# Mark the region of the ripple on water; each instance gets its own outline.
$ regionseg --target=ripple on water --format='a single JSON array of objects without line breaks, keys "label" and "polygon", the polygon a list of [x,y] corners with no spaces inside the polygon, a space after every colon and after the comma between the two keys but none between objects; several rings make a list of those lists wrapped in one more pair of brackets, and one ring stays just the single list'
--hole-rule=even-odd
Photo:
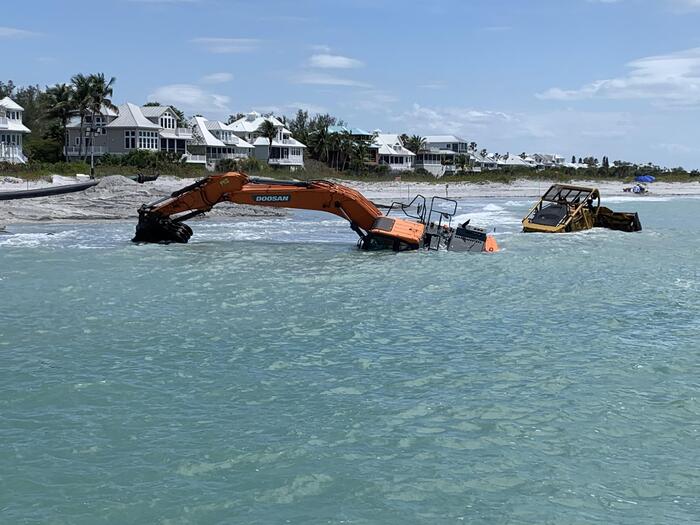
[{"label": "ripple on water", "polygon": [[11,235],[0,237],[0,346],[4,358],[0,373],[0,473],[0,521],[93,523],[96,515],[111,523],[328,523],[443,523],[456,521],[507,523],[695,523],[700,512],[697,449],[699,334],[697,201],[625,201],[625,208],[641,212],[646,231],[633,235],[602,231],[560,236],[520,235],[520,220],[529,202],[474,199],[460,202],[459,217],[496,230],[505,249],[494,257],[446,253],[366,253],[355,250],[355,237],[343,222],[304,214],[256,221],[195,221],[193,244],[182,246],[132,246],[133,224],[11,226]]}]

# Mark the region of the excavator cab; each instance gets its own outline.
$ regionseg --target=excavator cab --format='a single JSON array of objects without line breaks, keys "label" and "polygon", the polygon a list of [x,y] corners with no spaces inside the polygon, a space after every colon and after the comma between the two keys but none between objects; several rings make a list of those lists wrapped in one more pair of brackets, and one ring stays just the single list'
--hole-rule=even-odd
[{"label": "excavator cab", "polygon": [[469,220],[453,228],[453,221],[457,211],[458,202],[454,200],[437,196],[432,197],[429,209],[426,205],[426,197],[418,195],[408,204],[393,202],[387,214],[387,219],[394,210],[400,210],[403,214],[424,226],[424,231],[418,247],[431,251],[443,250],[461,252],[493,252],[498,251],[497,243],[492,236],[487,235],[486,230],[469,225]]}]

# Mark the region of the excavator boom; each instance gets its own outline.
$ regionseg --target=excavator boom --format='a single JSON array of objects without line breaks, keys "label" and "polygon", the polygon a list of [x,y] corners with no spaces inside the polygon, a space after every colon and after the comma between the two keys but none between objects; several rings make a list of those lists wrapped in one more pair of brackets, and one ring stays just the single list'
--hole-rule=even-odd
[{"label": "excavator boom", "polygon": [[[252,178],[242,173],[233,172],[222,175],[210,176],[175,192],[171,196],[141,207],[134,242],[174,242],[187,243],[193,232],[183,221],[209,211],[220,202],[230,202],[240,204],[324,211],[346,219],[360,238],[360,245],[365,249],[389,248],[399,251],[417,249],[425,244],[427,231],[436,226],[405,219],[384,216],[378,207],[354,189],[327,181],[280,181],[269,179]],[[493,251],[497,249],[494,239],[489,236],[491,250],[486,249],[477,251]],[[444,237],[446,231],[439,230],[439,234]],[[484,233],[484,246],[487,240]]]}]

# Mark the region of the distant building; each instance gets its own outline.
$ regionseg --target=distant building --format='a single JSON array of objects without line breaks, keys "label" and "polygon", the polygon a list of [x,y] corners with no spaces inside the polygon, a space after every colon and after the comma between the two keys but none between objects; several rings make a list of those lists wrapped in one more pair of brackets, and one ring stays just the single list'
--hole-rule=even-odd
[{"label": "distant building", "polygon": [[231,126],[219,121],[211,121],[201,117],[195,117],[190,121],[192,132],[192,139],[187,156],[187,162],[205,164],[212,169],[220,159],[242,160],[252,156],[255,148],[233,132]]},{"label": "distant building", "polygon": [[[267,163],[271,166],[284,167],[293,171],[304,167],[304,161],[303,150],[307,147],[292,137],[291,131],[285,128],[282,122],[273,116],[262,116],[254,111],[227,126],[231,131],[246,142],[254,146],[254,155],[257,159]],[[264,121],[272,122],[278,132],[271,145],[268,138],[261,136],[258,130]]]},{"label": "distant building", "polygon": [[177,115],[170,106],[150,106],[140,107],[130,103],[119,106],[118,112],[104,107],[94,118],[94,123],[91,115],[85,116],[81,130],[80,117],[73,117],[67,126],[68,142],[65,155],[69,161],[89,156],[92,152],[96,156],[107,154],[121,155],[138,150],[171,152],[180,156],[186,155],[188,146],[192,139],[191,129],[178,127]]},{"label": "distant building", "polygon": [[395,134],[387,134],[379,133],[373,141],[378,150],[378,161],[380,165],[387,165],[393,171],[405,171],[414,169],[415,159],[416,155],[405,147],[399,135]]},{"label": "distant building", "polygon": [[23,152],[23,136],[31,131],[22,123],[24,109],[8,97],[4,97],[0,102],[0,162],[6,162],[16,164],[22,164],[27,162],[27,159]]}]

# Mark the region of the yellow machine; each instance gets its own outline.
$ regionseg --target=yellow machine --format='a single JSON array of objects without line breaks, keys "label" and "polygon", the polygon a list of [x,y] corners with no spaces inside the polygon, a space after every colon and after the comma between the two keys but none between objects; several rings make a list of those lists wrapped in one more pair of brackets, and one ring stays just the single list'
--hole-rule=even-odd
[{"label": "yellow machine", "polygon": [[615,212],[600,205],[600,194],[598,189],[571,185],[555,184],[544,194],[523,220],[523,232],[553,233],[576,232],[599,227],[628,232],[641,231],[642,227],[637,213],[629,212]]}]

